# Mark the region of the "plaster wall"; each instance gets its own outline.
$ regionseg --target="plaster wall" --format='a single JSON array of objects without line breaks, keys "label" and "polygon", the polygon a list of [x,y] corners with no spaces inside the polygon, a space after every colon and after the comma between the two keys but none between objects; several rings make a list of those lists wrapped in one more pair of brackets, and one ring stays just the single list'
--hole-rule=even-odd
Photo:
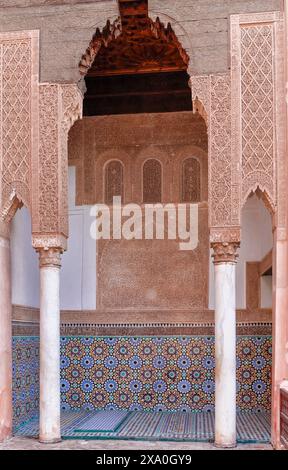
[{"label": "plaster wall", "polygon": [[[241,246],[239,252],[239,257],[236,269],[236,305],[237,309],[246,309],[246,262],[261,261],[264,257],[272,248],[273,243],[272,232],[272,227],[271,216],[260,199],[256,196],[249,198],[242,211]],[[210,279],[209,283],[210,287],[209,296],[210,302],[209,307],[214,310],[214,268],[211,260],[210,262]],[[260,307],[267,308],[272,308],[272,292],[268,283],[264,283],[263,288],[265,291],[263,303]]]},{"label": "plaster wall", "polygon": [[63,256],[62,260],[60,302],[60,308],[66,310],[72,309],[79,310],[96,310],[96,292],[97,288],[96,269],[96,243],[90,236],[90,226],[93,220],[90,216],[90,212],[91,206],[75,206],[75,167],[69,167],[69,226],[70,236],[68,242],[68,250]]},{"label": "plaster wall", "polygon": [[261,279],[261,307],[264,308],[271,308],[272,304],[272,276],[262,276]]},{"label": "plaster wall", "polygon": [[12,270],[11,274],[12,278],[12,304],[38,308],[39,306],[39,279],[38,256],[32,247],[31,240],[31,218],[28,210],[24,207],[20,210],[18,210],[11,224],[11,264]]}]

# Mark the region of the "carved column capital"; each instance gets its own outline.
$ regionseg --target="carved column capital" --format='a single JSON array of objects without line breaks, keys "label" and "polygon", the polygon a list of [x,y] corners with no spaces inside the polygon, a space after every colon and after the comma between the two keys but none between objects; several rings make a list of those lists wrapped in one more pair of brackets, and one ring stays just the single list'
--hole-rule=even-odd
[{"label": "carved column capital", "polygon": [[60,269],[61,265],[61,255],[63,251],[61,249],[57,248],[51,248],[47,249],[36,249],[39,254],[39,266],[40,268],[47,267],[55,267]]},{"label": "carved column capital", "polygon": [[213,250],[213,254],[212,255],[213,259],[213,263],[217,265],[226,263],[235,264],[237,263],[237,259],[240,255],[236,252],[240,246],[240,242],[218,242],[216,243],[211,243],[211,246]]}]

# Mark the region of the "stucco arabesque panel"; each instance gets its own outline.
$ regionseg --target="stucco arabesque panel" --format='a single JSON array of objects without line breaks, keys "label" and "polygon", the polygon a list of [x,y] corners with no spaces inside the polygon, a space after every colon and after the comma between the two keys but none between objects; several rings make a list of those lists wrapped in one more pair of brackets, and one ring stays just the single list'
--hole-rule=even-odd
[{"label": "stucco arabesque panel", "polygon": [[271,212],[275,214],[275,225],[283,228],[286,224],[286,202],[285,183],[287,176],[287,170],[285,162],[285,124],[284,35],[284,25],[283,14],[279,12],[269,12],[250,15],[232,15],[230,20],[231,42],[231,62],[233,130],[237,144],[235,148],[240,157],[242,186],[241,191],[241,208],[250,194],[258,189],[262,191],[264,201]]},{"label": "stucco arabesque panel", "polygon": [[39,158],[35,170],[35,175],[33,195],[34,206],[32,214],[33,220],[33,246],[38,249],[42,242],[44,246],[49,246],[55,242],[59,244],[61,248],[65,249],[67,244],[63,241],[68,237],[68,133],[74,122],[82,117],[82,102],[83,98],[77,86],[73,84],[58,84],[48,83],[40,85],[39,116]]},{"label": "stucco arabesque panel", "polygon": [[31,162],[37,150],[37,121],[39,50],[39,31],[20,31],[18,32],[8,32],[0,34],[0,159],[1,168],[0,189],[0,202],[2,223],[8,224],[13,217],[18,208],[24,204],[31,209]]},{"label": "stucco arabesque panel", "polygon": [[229,74],[220,75],[198,76],[192,76],[190,80],[192,91],[192,95],[194,112],[199,112],[205,120],[208,128],[208,181],[209,221],[210,231],[212,234],[212,229],[217,229],[218,236],[221,238],[221,229],[224,227],[223,236],[228,237],[227,227],[231,228],[234,234],[234,227],[240,225],[240,213],[238,200],[235,196],[235,190],[240,184],[240,179],[233,181],[232,175],[235,175],[235,166],[237,163],[232,157],[232,122],[231,115],[232,111],[231,102],[231,79]]},{"label": "stucco arabesque panel", "polygon": [[207,123],[209,140],[209,220],[211,241],[228,240],[235,241],[235,235],[240,236],[241,209],[250,193],[260,189],[271,212],[276,213],[276,226],[286,225],[285,180],[287,172],[285,161],[284,107],[285,103],[283,51],[283,16],[278,12],[251,15],[232,15],[230,27],[231,41],[231,75],[191,76],[191,82],[194,111],[199,112]]}]

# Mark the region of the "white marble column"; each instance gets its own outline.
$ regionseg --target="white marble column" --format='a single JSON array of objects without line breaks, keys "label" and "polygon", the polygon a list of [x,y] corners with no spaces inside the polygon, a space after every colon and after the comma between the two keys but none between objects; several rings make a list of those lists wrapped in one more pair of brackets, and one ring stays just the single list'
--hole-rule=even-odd
[{"label": "white marble column", "polygon": [[236,446],[236,288],[235,281],[236,263],[238,243],[214,243],[212,246],[214,250],[213,256],[215,269],[215,445],[219,447],[228,448]]},{"label": "white marble column", "polygon": [[50,248],[46,250],[39,250],[40,268],[40,422],[39,441],[45,443],[57,442],[61,439],[60,420],[60,309],[59,296],[61,257],[61,252],[57,249]]},{"label": "white marble column", "polygon": [[12,316],[11,293],[11,276],[10,253],[9,226],[0,221],[0,442],[10,437],[12,433]]},{"label": "white marble column", "polygon": [[271,440],[274,448],[278,449],[282,449],[280,434],[280,413],[281,409],[280,388],[282,381],[288,378],[288,282],[288,246],[286,230],[276,229],[274,231],[273,258],[273,288],[272,333],[273,337],[272,341],[273,347],[272,362],[272,392],[271,415]]}]

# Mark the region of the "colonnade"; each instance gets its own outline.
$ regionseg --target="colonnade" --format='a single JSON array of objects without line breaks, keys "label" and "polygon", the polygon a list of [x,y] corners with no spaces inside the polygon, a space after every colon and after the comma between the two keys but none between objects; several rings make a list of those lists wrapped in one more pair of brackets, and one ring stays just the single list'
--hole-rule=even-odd
[{"label": "colonnade", "polygon": [[[215,378],[215,445],[222,447],[232,447],[236,445],[236,327],[235,278],[238,243],[212,243],[215,272],[215,361],[216,365]],[[40,285],[40,417],[39,438],[42,443],[58,442],[61,438],[60,419],[60,284],[61,250],[53,248],[37,249],[39,253]],[[9,228],[3,225],[0,236],[0,441],[10,437],[12,433],[12,318]]]}]

